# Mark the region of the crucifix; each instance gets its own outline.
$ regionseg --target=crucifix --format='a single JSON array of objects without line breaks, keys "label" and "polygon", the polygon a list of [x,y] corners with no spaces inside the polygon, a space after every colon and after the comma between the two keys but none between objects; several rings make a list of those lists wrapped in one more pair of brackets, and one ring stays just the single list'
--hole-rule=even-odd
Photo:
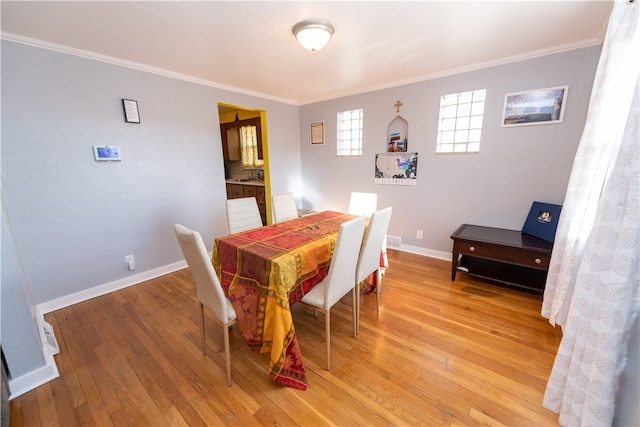
[{"label": "crucifix", "polygon": [[399,113],[400,111],[401,106],[403,105],[400,101],[399,99],[394,105],[396,108],[396,112]]}]

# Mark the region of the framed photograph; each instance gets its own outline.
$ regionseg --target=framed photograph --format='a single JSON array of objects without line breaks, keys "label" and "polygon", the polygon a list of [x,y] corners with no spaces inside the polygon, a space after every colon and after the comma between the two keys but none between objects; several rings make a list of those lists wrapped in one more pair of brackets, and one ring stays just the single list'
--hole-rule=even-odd
[{"label": "framed photograph", "polygon": [[505,95],[501,127],[532,125],[562,123],[566,104],[568,86],[554,87],[523,92],[511,93]]},{"label": "framed photograph", "polygon": [[121,160],[119,148],[116,146],[94,146],[94,156],[96,161],[119,161]]},{"label": "framed photograph", "polygon": [[317,145],[324,144],[324,121],[320,121],[316,122],[312,122],[310,126],[311,128],[311,145]]},{"label": "framed photograph", "polygon": [[126,123],[140,123],[140,119],[137,101],[128,99],[122,99],[123,106],[125,118]]},{"label": "framed photograph", "polygon": [[528,215],[522,230],[523,233],[531,235],[550,242],[554,241],[556,231],[562,207],[563,206],[535,201],[534,201]]}]

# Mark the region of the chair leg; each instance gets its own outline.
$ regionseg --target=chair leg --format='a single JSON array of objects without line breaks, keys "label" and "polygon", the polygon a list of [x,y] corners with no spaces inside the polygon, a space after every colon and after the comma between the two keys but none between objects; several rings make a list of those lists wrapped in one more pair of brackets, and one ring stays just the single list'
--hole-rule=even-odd
[{"label": "chair leg", "polygon": [[223,327],[224,342],[225,358],[226,366],[227,380],[228,386],[231,386],[231,368],[230,353],[229,330],[229,324],[224,324]]},{"label": "chair leg", "polygon": [[325,310],[325,324],[326,344],[326,370],[330,370],[330,309],[326,309],[328,310]]},{"label": "chair leg", "polygon": [[358,337],[358,324],[359,320],[358,319],[359,315],[358,308],[357,286],[353,288],[352,293],[352,309],[353,329],[354,337]]},{"label": "chair leg", "polygon": [[379,267],[376,273],[376,307],[378,313],[379,311],[379,305],[380,299],[381,287],[382,275],[380,270]]},{"label": "chair leg", "polygon": [[205,330],[205,323],[204,306],[201,302],[200,304],[200,309],[201,329],[202,347],[202,351],[203,355],[206,355],[206,351]]},{"label": "chair leg", "polygon": [[360,320],[361,302],[361,298],[362,298],[360,289],[359,284],[356,284],[355,290],[356,308],[357,313],[356,324],[356,335],[359,335],[360,327]]}]

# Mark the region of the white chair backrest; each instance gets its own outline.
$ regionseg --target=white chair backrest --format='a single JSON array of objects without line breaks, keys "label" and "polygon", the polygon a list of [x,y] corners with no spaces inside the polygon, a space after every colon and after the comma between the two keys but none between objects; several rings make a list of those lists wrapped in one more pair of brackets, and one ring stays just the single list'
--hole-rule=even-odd
[{"label": "white chair backrest", "polygon": [[226,201],[227,219],[230,234],[234,234],[239,232],[262,227],[263,225],[255,196],[243,198],[229,199]]},{"label": "white chair backrest", "polygon": [[176,236],[193,278],[196,286],[198,300],[203,304],[223,323],[229,322],[229,314],[227,308],[227,304],[223,289],[216,274],[201,236],[198,232],[189,229],[179,224],[175,224],[174,229]]},{"label": "white chair backrest", "polygon": [[272,206],[274,219],[274,223],[277,223],[291,219],[298,218],[298,214],[296,205],[294,197],[292,193],[284,193],[282,194],[277,194],[272,196]]},{"label": "white chair backrest", "polygon": [[376,211],[377,207],[377,193],[370,193],[352,192],[350,198],[348,213],[354,215],[364,215],[369,217]]},{"label": "white chair backrest", "polygon": [[361,216],[346,222],[340,225],[334,251],[328,273],[326,279],[324,304],[326,309],[330,308],[350,290],[354,287],[354,280],[359,251],[363,237],[365,225],[365,217]]},{"label": "white chair backrest", "polygon": [[372,273],[378,270],[380,263],[380,255],[389,224],[392,212],[392,207],[388,207],[373,213],[366,231],[365,230],[364,239],[360,253],[356,274],[356,283],[359,283]]}]

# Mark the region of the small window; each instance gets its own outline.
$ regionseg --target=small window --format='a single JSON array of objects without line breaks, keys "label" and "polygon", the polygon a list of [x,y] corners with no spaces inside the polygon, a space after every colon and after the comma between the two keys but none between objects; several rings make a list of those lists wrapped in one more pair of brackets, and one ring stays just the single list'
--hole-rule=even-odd
[{"label": "small window", "polygon": [[472,91],[441,96],[436,153],[473,152],[479,152],[482,124],[486,93],[486,89]]},{"label": "small window", "polygon": [[361,109],[348,111],[339,112],[337,116],[337,156],[361,156],[362,154],[363,117],[363,110]]}]

